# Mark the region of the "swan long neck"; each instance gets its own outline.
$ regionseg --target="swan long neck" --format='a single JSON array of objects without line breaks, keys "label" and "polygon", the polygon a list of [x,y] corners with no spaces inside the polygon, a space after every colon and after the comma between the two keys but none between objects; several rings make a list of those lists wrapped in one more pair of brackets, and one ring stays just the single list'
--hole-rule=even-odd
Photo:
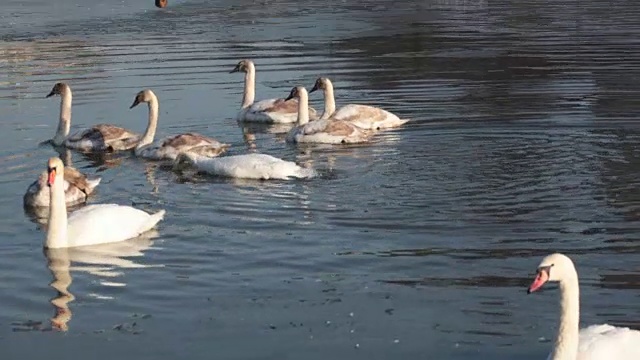
[{"label": "swan long neck", "polygon": [[324,89],[324,111],[320,119],[328,119],[336,110],[336,105],[335,101],[333,85],[330,81],[326,81]]},{"label": "swan long neck", "polygon": [[577,356],[579,341],[579,286],[578,277],[574,268],[573,271],[567,278],[560,282],[560,288],[561,296],[560,301],[561,311],[559,329],[551,359],[554,360],[575,360]]},{"label": "swan long neck", "polygon": [[140,141],[136,147],[137,150],[152,143],[154,139],[156,132],[158,120],[159,107],[158,98],[154,95],[148,103],[148,110],[149,108],[148,117],[148,125],[144,134]]},{"label": "swan long neck", "polygon": [[67,214],[64,189],[64,169],[59,169],[53,184],[50,189],[50,208],[48,222],[48,226],[45,244],[45,248],[61,248],[67,246]]},{"label": "swan long neck", "polygon": [[245,82],[243,98],[242,105],[242,109],[247,108],[253,104],[255,99],[255,67],[253,64],[249,64],[247,70],[245,74]]},{"label": "swan long neck", "polygon": [[67,87],[61,95],[59,122],[58,127],[56,131],[55,137],[53,139],[54,144],[59,146],[65,141],[69,134],[70,130],[71,115],[72,95],[71,89]]},{"label": "swan long neck", "polygon": [[306,125],[309,121],[308,94],[305,89],[300,89],[298,98],[298,116],[297,120],[299,125]]}]

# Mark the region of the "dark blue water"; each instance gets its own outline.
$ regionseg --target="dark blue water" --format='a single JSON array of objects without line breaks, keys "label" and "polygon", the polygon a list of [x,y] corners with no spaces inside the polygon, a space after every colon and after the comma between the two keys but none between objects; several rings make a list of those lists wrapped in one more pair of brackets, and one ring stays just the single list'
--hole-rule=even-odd
[{"label": "dark blue water", "polygon": [[[605,323],[638,327],[640,315],[640,165],[638,111],[640,104],[640,6],[636,2],[512,1],[465,0],[414,2],[369,1],[362,4],[338,1],[171,1],[165,10],[156,9],[151,1],[7,1],[0,15],[0,225],[0,354],[3,359],[33,358],[242,359],[482,359],[545,358],[557,322],[556,290],[528,296],[524,292],[541,257],[559,250],[574,258],[581,278],[582,324]],[[104,178],[91,203],[115,202],[150,209],[167,208],[167,215],[154,234],[119,247],[92,251],[42,252],[43,226],[22,211],[22,194],[56,151],[38,143],[54,136],[60,100],[43,98],[57,81],[66,81],[74,88],[73,129],[105,121],[142,132],[146,124],[146,112],[127,109],[140,89],[151,88],[160,97],[159,137],[194,130],[231,144],[233,154],[256,150],[316,167],[323,175],[311,181],[277,182],[230,181],[204,177],[188,178],[142,160],[130,158],[90,158],[72,152],[73,166]],[[285,97],[293,85],[312,86],[317,76],[329,76],[335,84],[337,104],[364,103],[377,105],[413,120],[402,128],[377,135],[372,145],[353,147],[297,147],[286,143],[277,129],[241,127],[233,120],[242,100],[242,75],[228,73],[242,58],[254,59],[257,69],[257,98]],[[312,106],[322,109],[321,96],[312,94]]]}]

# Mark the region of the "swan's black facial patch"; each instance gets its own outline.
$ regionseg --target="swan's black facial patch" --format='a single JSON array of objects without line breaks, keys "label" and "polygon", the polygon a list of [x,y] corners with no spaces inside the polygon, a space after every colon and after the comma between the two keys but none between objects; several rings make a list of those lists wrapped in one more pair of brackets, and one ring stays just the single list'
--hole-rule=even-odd
[{"label": "swan's black facial patch", "polygon": [[536,273],[545,272],[548,278],[549,276],[550,278],[550,273],[551,269],[554,265],[555,264],[552,264],[548,266],[542,266],[537,269]]}]

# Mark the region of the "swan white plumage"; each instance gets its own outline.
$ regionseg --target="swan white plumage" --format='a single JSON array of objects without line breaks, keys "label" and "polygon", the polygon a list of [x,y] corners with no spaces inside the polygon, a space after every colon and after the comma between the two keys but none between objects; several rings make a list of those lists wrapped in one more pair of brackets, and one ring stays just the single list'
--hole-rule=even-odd
[{"label": "swan white plumage", "polygon": [[139,135],[123,128],[107,124],[99,124],[85,130],[79,131],[70,136],[72,93],[68,84],[60,82],[55,84],[52,90],[46,97],[48,98],[55,95],[61,95],[59,122],[55,137],[51,140],[54,145],[88,152],[119,151],[132,149],[139,142]]},{"label": "swan white plumage", "polygon": [[188,152],[211,157],[217,156],[225,152],[229,146],[211,138],[193,132],[168,137],[156,144],[153,143],[158,123],[159,106],[159,102],[157,97],[153,91],[149,89],[145,89],[137,94],[130,109],[141,103],[147,103],[149,111],[147,128],[144,134],[135,148],[134,152],[136,156],[154,160],[175,160],[179,154]]},{"label": "swan white plumage", "polygon": [[210,158],[189,153],[187,154],[181,154],[175,162],[175,167],[180,168],[186,165],[190,165],[205,173],[216,176],[245,179],[267,180],[272,179],[288,180],[296,178],[309,178],[314,177],[316,173],[314,169],[301,167],[294,162],[284,160],[265,154],[256,153]]},{"label": "swan white plumage", "polygon": [[[241,109],[237,116],[237,120],[251,122],[276,123],[295,123],[297,119],[298,105],[296,100],[287,101],[281,98],[263,100],[255,103],[255,64],[250,60],[241,60],[230,73],[241,72],[245,73],[244,91]],[[316,109],[309,107],[308,109],[311,119],[317,119]]]},{"label": "swan white plumage", "polygon": [[287,99],[298,98],[298,125],[290,131],[287,136],[287,141],[297,143],[312,143],[335,144],[360,143],[369,141],[372,133],[366,130],[361,129],[348,122],[331,118],[327,119],[317,120],[310,122],[307,109],[308,99],[308,93],[304,87],[299,86],[292,89]]},{"label": "swan white plumage", "polygon": [[547,282],[552,281],[559,282],[561,312],[559,329],[553,350],[549,355],[548,360],[635,360],[640,359],[640,331],[608,325],[595,325],[579,330],[579,285],[577,272],[571,259],[565,255],[556,253],[545,257],[537,268],[536,276],[527,293],[531,293],[539,289]]},{"label": "swan white plumage", "polygon": [[[63,181],[64,185],[65,201],[66,205],[72,205],[85,202],[89,196],[99,184],[101,180],[101,177],[89,178],[84,174],[72,167],[66,167],[64,173],[64,177]],[[23,198],[24,205],[30,207],[46,207],[50,206],[50,189],[47,185],[48,173],[45,171],[40,174],[37,180],[30,184]]]},{"label": "swan white plumage", "polygon": [[311,93],[318,90],[323,90],[324,96],[324,111],[320,119],[326,119],[330,118],[349,122],[363,129],[372,130],[377,130],[398,127],[408,122],[408,119],[401,119],[396,115],[383,109],[373,106],[357,104],[348,104],[343,106],[336,111],[333,83],[327,78],[321,77],[316,80],[313,88],[308,92]]},{"label": "swan white plumage", "polygon": [[62,248],[118,242],[133,238],[153,228],[164,216],[166,210],[161,210],[154,214],[149,214],[141,210],[132,207],[113,204],[90,205],[74,212],[68,217],[65,203],[64,186],[64,164],[58,157],[48,159],[48,178],[47,183],[50,188],[50,208],[47,233],[45,243],[45,248]]}]

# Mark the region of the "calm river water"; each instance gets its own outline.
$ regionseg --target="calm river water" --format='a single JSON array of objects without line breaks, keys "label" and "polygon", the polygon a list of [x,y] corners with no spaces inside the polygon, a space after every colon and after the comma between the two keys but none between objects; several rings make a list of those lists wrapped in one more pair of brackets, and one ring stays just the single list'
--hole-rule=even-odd
[{"label": "calm river water", "polygon": [[[638,327],[640,323],[640,125],[640,5],[637,1],[477,0],[375,1],[317,1],[171,0],[166,10],[155,9],[153,1],[87,0],[4,0],[0,17],[0,255],[0,358],[5,359],[67,358],[114,359],[540,359],[546,357],[557,321],[556,290],[528,296],[524,293],[543,254],[560,250],[575,259],[582,280],[582,324],[606,323]],[[44,98],[57,81],[68,81],[74,90],[73,129],[106,121],[142,132],[146,124],[146,110],[128,108],[139,89],[152,88],[161,100],[159,136],[194,130],[231,144],[233,154],[255,150],[313,166],[323,175],[310,181],[272,182],[232,181],[206,177],[186,178],[154,164],[125,156],[107,159],[70,153],[74,166],[104,178],[91,202],[129,203],[145,209],[167,208],[166,220],[148,237],[97,252],[79,250],[44,253],[43,232],[34,215],[22,210],[22,194],[56,152],[39,142],[51,138],[57,124],[59,98]],[[295,147],[270,128],[241,127],[234,119],[242,98],[242,75],[228,73],[242,58],[254,59],[257,69],[257,98],[285,97],[293,85],[312,86],[317,76],[329,76],[334,82],[338,105],[352,102],[375,104],[413,120],[403,128],[379,134],[371,145],[354,147]],[[311,94],[312,105],[321,110],[321,95]],[[50,331],[53,322],[68,331]]]}]

